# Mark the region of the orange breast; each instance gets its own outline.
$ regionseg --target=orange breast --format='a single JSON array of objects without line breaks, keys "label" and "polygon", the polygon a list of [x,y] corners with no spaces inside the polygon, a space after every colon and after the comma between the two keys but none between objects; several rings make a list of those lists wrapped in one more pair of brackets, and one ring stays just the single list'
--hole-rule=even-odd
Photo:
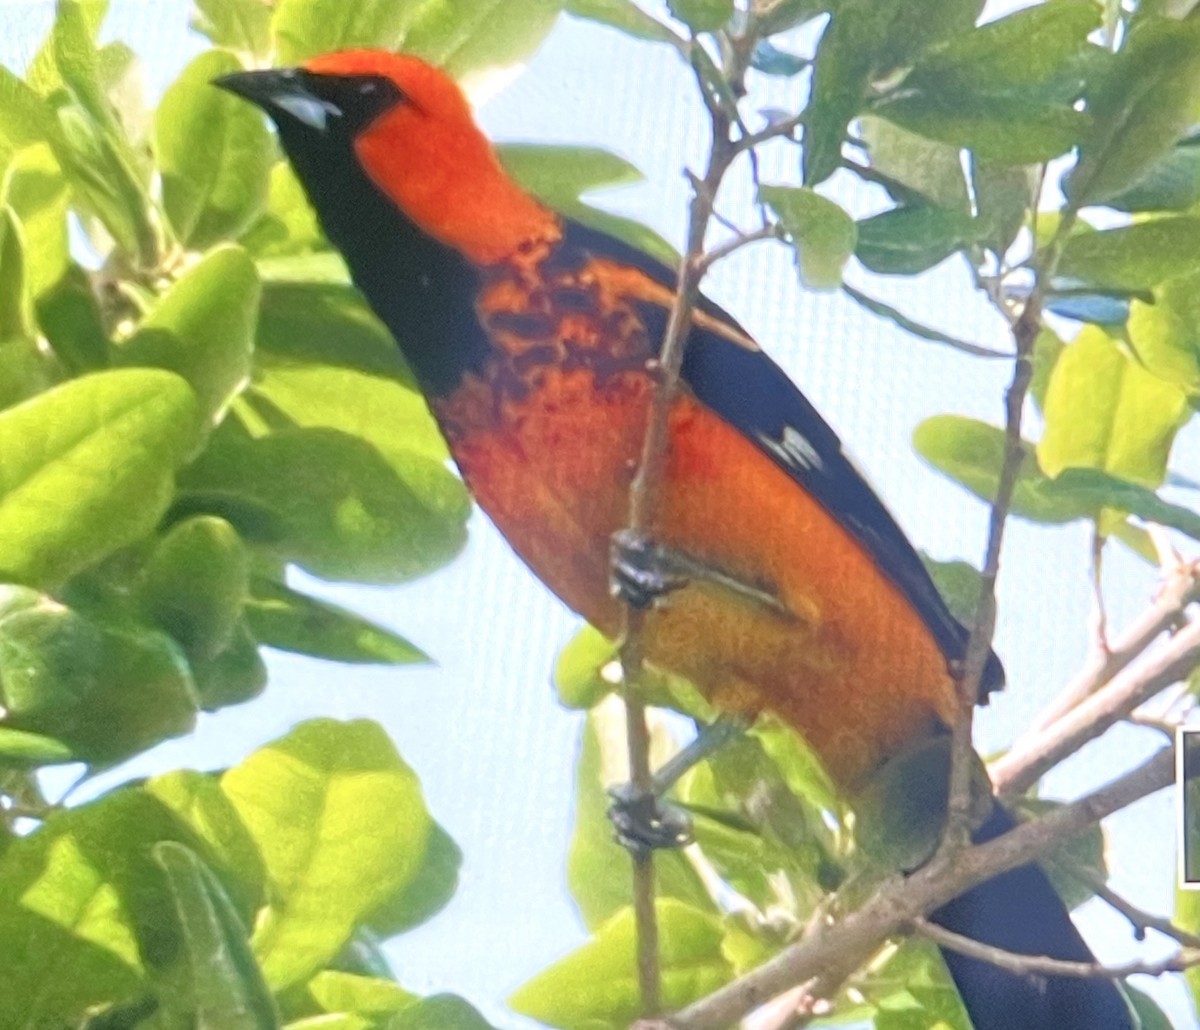
[{"label": "orange breast", "polygon": [[[855,540],[785,473],[743,436],[686,393],[674,401],[664,506],[657,538],[749,584],[769,589],[784,603],[787,615],[714,586],[693,584],[673,594],[648,622],[648,654],[655,664],[687,676],[720,707],[748,712],[770,709],[803,734],[843,786],[852,787],[887,757],[953,718],[954,691],[944,658],[920,617]],[[619,628],[620,610],[608,591],[608,540],[627,520],[629,487],[641,449],[650,387],[644,376],[630,371],[599,382],[590,370],[542,369],[533,393],[503,402],[490,419],[473,418],[469,409],[481,404],[481,383],[435,403],[460,468],[476,498],[523,560],[567,604],[610,636]]]}]

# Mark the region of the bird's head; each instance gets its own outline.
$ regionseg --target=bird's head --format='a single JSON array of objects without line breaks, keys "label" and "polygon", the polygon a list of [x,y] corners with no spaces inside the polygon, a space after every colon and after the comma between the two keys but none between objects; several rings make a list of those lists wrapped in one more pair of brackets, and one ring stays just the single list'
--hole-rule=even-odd
[{"label": "bird's head", "polygon": [[418,57],[375,50],[353,50],[319,56],[296,68],[247,71],[223,76],[215,84],[261,107],[277,126],[283,146],[309,192],[320,207],[320,191],[338,189],[338,183],[322,179],[322,170],[352,158],[373,182],[415,225],[481,264],[501,258],[524,239],[554,233],[555,217],[521,191],[507,176],[475,120],[466,97],[451,77]]}]

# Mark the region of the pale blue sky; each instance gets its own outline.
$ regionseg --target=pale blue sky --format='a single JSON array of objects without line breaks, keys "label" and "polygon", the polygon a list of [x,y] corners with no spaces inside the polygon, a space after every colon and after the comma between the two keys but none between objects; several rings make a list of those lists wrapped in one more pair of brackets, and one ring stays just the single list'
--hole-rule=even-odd
[{"label": "pale blue sky", "polygon": [[[401,589],[372,589],[308,583],[309,588],[399,629],[439,660],[436,668],[398,671],[348,668],[272,653],[270,688],[256,702],[204,718],[192,737],[165,744],[101,782],[183,766],[213,768],[231,764],[302,718],[370,716],[382,722],[422,779],[431,808],[466,853],[461,888],[451,906],[429,924],[387,946],[403,984],[416,991],[453,990],[468,997],[499,1025],[515,1025],[503,999],[523,980],[584,939],[564,885],[564,857],[571,824],[572,769],[580,718],[558,707],[548,682],[552,658],[577,624],[511,554],[486,521],[476,513],[467,552],[445,571]],[[779,360],[842,435],[914,541],[938,557],[979,559],[985,527],[983,507],[915,459],[908,440],[913,426],[929,415],[950,411],[998,421],[1005,370],[905,336],[836,295],[801,293],[785,248],[763,244],[722,264],[706,286]],[[664,50],[564,18],[524,75],[482,108],[480,118],[494,139],[595,143],[623,153],[646,173],[646,183],[603,196],[603,204],[640,218],[679,244],[686,212],[681,168],[702,158],[703,119],[685,69]],[[1049,530],[1014,521],[1001,585],[998,648],[1008,667],[1010,687],[978,716],[978,745],[984,753],[1004,746],[1082,662],[1088,606],[1087,533],[1081,525]],[[1171,911],[1174,844],[1172,797],[1164,792],[1111,820],[1113,885],[1149,909]],[[971,295],[966,270],[949,263],[915,280],[870,280],[868,291],[953,334],[1002,347],[1005,329],[985,304]],[[151,91],[156,94],[200,44],[187,36],[185,0],[113,0],[105,36],[127,40],[144,57]],[[1069,796],[1133,763],[1158,743],[1145,733],[1121,729],[1049,777],[1047,795]],[[52,0],[0,0],[0,62],[19,63],[30,54],[51,18]],[[1154,572],[1114,548],[1107,563],[1112,625],[1119,626],[1149,599]],[[1082,927],[1101,958],[1115,960],[1131,955],[1127,923],[1094,902],[1082,912]],[[1145,985],[1169,1006],[1178,1028],[1196,1025],[1179,984]],[[796,152],[781,144],[764,157],[764,180],[777,182],[794,170]],[[838,180],[833,195],[860,213],[880,206],[880,197]],[[794,86],[776,80],[764,96],[763,107],[795,104]],[[1180,445],[1174,465],[1194,477],[1200,475],[1195,448]]]}]

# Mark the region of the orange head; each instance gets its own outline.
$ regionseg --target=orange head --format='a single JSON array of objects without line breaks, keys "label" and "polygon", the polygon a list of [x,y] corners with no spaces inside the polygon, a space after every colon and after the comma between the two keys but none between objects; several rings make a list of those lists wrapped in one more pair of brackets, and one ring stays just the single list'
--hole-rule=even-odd
[{"label": "orange head", "polygon": [[476,125],[469,104],[456,83],[445,73],[416,57],[374,50],[353,50],[316,57],[300,68],[237,73],[218,80],[218,84],[260,105],[278,125],[285,148],[301,172],[305,152],[315,160],[326,160],[331,148],[349,149],[366,175],[416,227],[478,264],[491,264],[509,256],[524,242],[557,236],[557,218],[517,187],[502,169],[489,142]]}]

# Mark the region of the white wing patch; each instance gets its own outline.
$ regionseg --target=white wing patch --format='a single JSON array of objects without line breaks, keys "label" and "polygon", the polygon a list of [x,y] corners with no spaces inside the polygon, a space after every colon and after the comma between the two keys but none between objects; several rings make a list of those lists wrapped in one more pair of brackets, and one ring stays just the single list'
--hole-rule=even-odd
[{"label": "white wing patch", "polygon": [[773,439],[762,433],[758,433],[760,442],[785,463],[791,467],[806,470],[824,471],[824,463],[818,450],[805,436],[792,426],[785,426],[780,440]]}]

